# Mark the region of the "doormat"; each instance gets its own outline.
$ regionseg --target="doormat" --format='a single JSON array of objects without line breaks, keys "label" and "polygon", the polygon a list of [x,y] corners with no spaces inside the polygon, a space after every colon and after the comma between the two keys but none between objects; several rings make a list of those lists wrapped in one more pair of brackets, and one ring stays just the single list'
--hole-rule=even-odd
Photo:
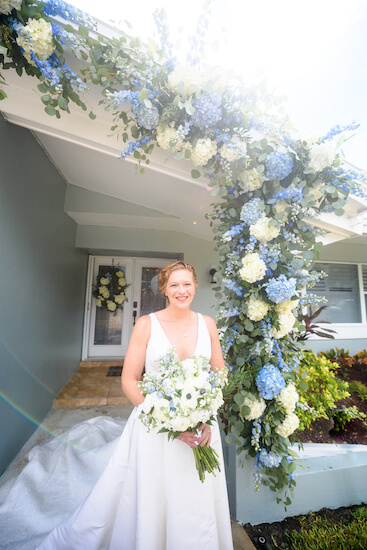
[{"label": "doormat", "polygon": [[121,376],[122,371],[122,367],[120,366],[113,366],[109,367],[106,377],[107,376]]}]

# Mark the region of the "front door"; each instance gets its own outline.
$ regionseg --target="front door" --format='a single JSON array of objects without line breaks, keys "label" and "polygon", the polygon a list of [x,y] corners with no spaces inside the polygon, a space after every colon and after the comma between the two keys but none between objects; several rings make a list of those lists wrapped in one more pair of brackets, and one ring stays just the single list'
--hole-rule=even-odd
[{"label": "front door", "polygon": [[[91,256],[89,266],[83,348],[83,359],[104,359],[121,358],[125,355],[134,324],[139,317],[166,307],[166,301],[159,291],[157,276],[161,268],[175,260],[165,259],[148,259],[100,256]],[[129,286],[126,289],[126,299],[123,308],[119,308],[113,313],[96,306],[96,301],[92,294],[93,287],[96,282],[97,276],[106,272],[110,266],[119,266],[124,273],[126,281]]]}]

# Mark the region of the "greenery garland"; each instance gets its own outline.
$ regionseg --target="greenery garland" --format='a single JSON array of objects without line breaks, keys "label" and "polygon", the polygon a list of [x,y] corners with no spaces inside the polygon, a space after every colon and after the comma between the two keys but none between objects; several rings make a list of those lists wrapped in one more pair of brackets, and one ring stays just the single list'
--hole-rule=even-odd
[{"label": "greenery garland", "polygon": [[123,272],[120,267],[108,267],[104,268],[102,267],[97,277],[96,284],[93,290],[93,295],[96,299],[96,306],[107,310],[116,313],[118,308],[123,308],[123,305],[126,300],[126,292],[127,284]]},{"label": "greenery garland", "polygon": [[[0,3],[0,63],[4,69],[14,68],[20,75],[23,70],[42,81],[38,87],[47,113],[59,117],[72,101],[86,109],[77,92],[91,82],[101,89],[101,101],[114,117],[113,130],[128,144],[121,156],[133,155],[139,162],[148,162],[155,145],[180,159],[188,159],[193,165],[192,178],[205,176],[217,200],[210,216],[219,257],[216,292],[220,313],[218,319],[225,357],[231,371],[222,418],[229,440],[233,440],[254,459],[256,486],[263,482],[280,493],[287,488],[293,489],[297,455],[291,450],[289,438],[298,426],[298,388],[305,386],[299,373],[300,350],[290,334],[298,328],[297,308],[318,301],[318,296],[304,295],[303,290],[315,284],[321,275],[311,268],[322,247],[318,240],[320,232],[311,221],[325,211],[341,215],[350,193],[361,194],[360,174],[346,169],[338,150],[346,133],[358,128],[356,124],[342,128],[337,126],[323,136],[306,136],[293,129],[280,99],[268,94],[264,86],[246,86],[238,79],[213,70],[204,70],[198,65],[203,39],[195,45],[195,57],[187,64],[177,64],[172,53],[164,12],[155,13],[161,46],[150,40],[146,46],[138,39],[125,36],[111,39],[96,35],[91,21],[67,4],[54,0],[36,4],[31,0],[15,0]],[[88,63],[76,74],[64,65],[63,47]],[[63,30],[51,24],[49,15],[58,15],[80,27],[66,25]],[[109,309],[105,289],[108,285],[99,280],[96,298]]]}]

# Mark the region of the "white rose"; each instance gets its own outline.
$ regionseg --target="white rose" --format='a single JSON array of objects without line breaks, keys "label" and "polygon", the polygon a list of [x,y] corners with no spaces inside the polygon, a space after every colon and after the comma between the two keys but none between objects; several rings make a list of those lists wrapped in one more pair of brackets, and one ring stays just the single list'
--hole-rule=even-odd
[{"label": "white rose", "polygon": [[126,297],[122,294],[118,295],[116,295],[115,298],[115,302],[120,305],[124,302],[125,298]]},{"label": "white rose", "polygon": [[102,300],[99,298],[97,298],[96,301],[96,306],[98,307],[102,307]]},{"label": "white rose", "polygon": [[124,275],[123,271],[118,271],[117,270],[116,275],[118,278],[124,277]]},{"label": "white rose", "polygon": [[190,418],[182,416],[178,416],[172,420],[172,427],[173,431],[183,432],[187,430],[190,426]]},{"label": "white rose", "polygon": [[110,280],[106,277],[102,277],[100,280],[101,285],[106,285],[110,283]]},{"label": "white rose", "polygon": [[154,404],[154,410],[153,415],[158,421],[163,422],[167,417],[168,413],[170,409],[170,405],[169,401],[164,398],[162,398],[157,400]]},{"label": "white rose", "polygon": [[118,284],[123,287],[124,286],[126,285],[126,281],[124,277],[120,277],[118,280]]}]

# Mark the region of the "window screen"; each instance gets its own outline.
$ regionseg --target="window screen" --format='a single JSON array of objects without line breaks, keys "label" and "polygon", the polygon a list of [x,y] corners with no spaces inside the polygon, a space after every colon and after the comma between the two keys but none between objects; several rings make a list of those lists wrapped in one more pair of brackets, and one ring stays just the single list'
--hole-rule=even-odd
[{"label": "window screen", "polygon": [[[360,297],[358,279],[358,269],[357,265],[347,264],[338,264],[318,263],[314,266],[316,270],[325,272],[327,276],[319,281],[316,286],[308,290],[309,293],[313,293],[327,298],[327,307],[320,316],[319,320],[324,320],[333,323],[361,323]],[[367,265],[364,274],[367,288]]]}]

